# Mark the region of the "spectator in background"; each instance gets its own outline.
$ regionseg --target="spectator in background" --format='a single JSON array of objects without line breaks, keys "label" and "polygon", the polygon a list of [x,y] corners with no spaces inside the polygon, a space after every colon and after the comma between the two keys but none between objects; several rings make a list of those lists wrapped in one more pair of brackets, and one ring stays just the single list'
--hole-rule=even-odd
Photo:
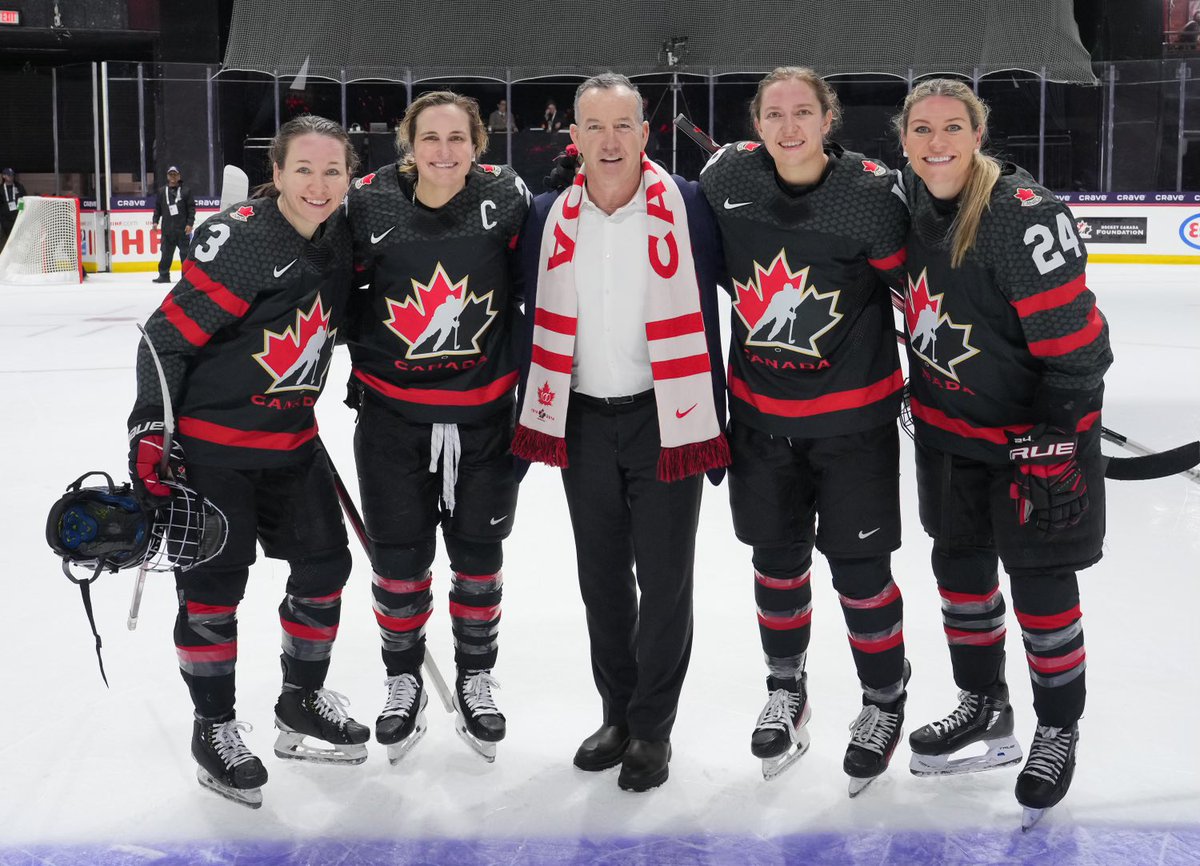
[{"label": "spectator in background", "polygon": [[542,124],[537,128],[550,132],[560,132],[566,119],[563,114],[558,111],[555,101],[551,99],[547,101],[543,116]]},{"label": "spectator in background", "polygon": [[167,172],[168,181],[156,200],[153,221],[154,226],[158,227],[161,220],[161,255],[159,265],[159,275],[153,282],[166,283],[171,282],[170,273],[176,250],[180,253],[181,262],[187,251],[188,239],[194,226],[195,204],[191,191],[181,183],[181,175],[177,166],[170,166]]},{"label": "spectator in background", "polygon": [[26,195],[25,189],[19,182],[15,181],[15,171],[11,168],[4,168],[2,174],[2,184],[0,184],[0,190],[3,194],[3,198],[0,202],[0,249],[2,249],[6,240],[12,229],[17,216],[20,199]]},{"label": "spectator in background", "polygon": [[488,131],[492,133],[507,133],[516,131],[515,123],[508,111],[508,104],[506,99],[501,99],[498,103],[497,108],[489,115],[488,126]]},{"label": "spectator in background", "polygon": [[1177,40],[1179,44],[1196,45],[1198,37],[1200,37],[1200,7],[1193,12],[1191,20],[1187,22],[1180,33]]}]

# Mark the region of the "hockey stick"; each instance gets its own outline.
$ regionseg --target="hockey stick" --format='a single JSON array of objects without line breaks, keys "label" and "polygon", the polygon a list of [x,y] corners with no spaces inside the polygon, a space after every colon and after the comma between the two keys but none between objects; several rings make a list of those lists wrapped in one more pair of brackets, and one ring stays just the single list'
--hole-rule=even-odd
[{"label": "hockey stick", "polygon": [[[339,502],[354,532],[369,557],[371,551],[370,541],[365,529],[365,524],[359,511],[327,451],[322,445],[332,475]],[[426,647],[423,665],[432,682],[447,713],[454,712],[452,695],[429,649]]]},{"label": "hockey stick", "polygon": [[220,209],[223,211],[232,205],[248,198],[249,192],[249,178],[241,168],[231,165],[224,166],[220,199]]},{"label": "hockey stick", "polygon": [[[139,324],[138,328],[154,363],[160,386],[164,412],[163,425],[164,430],[162,452],[159,464],[159,477],[169,477],[169,457],[173,444],[174,426],[173,409],[164,369],[152,341],[143,326]],[[147,563],[143,562],[138,570],[127,620],[127,630],[134,631],[137,626],[147,570]]]}]

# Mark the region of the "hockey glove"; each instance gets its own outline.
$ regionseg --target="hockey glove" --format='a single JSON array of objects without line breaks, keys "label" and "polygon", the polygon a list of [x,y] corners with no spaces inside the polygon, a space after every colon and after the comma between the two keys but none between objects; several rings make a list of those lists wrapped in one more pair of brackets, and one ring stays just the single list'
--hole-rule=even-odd
[{"label": "hockey glove", "polygon": [[182,447],[178,441],[172,441],[171,452],[165,474],[162,470],[162,460],[164,441],[164,425],[162,420],[134,422],[129,431],[129,468],[134,494],[146,506],[155,507],[165,504],[171,498],[171,492],[164,482],[170,480],[181,482],[187,481]]},{"label": "hockey glove", "polygon": [[1025,434],[1010,437],[1010,459],[1014,465],[1014,478],[1010,494],[1015,503],[1018,522],[1023,526],[1032,523],[1042,532],[1053,533],[1077,524],[1089,506],[1086,479],[1076,459],[1077,443],[1075,437],[1059,428],[1042,424]]}]

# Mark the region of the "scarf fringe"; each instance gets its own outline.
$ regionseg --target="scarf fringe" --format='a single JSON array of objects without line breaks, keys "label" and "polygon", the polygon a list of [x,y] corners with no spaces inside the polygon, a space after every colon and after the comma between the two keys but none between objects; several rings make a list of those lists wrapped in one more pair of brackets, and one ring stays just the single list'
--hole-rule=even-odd
[{"label": "scarf fringe", "polygon": [[530,462],[539,462],[564,469],[568,465],[566,443],[564,438],[552,436],[544,432],[531,429],[518,423],[513,439],[511,449],[515,456]]},{"label": "scarf fringe", "polygon": [[687,444],[682,446],[660,449],[657,472],[657,476],[660,481],[669,482],[676,481],[697,474],[729,466],[731,462],[731,455],[727,439],[722,433],[716,437],[703,442]]}]

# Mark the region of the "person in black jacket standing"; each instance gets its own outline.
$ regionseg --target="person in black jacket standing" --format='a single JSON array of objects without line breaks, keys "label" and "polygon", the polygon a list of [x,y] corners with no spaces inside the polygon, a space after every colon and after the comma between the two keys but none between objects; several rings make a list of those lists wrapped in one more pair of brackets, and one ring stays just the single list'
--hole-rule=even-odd
[{"label": "person in black jacket standing", "polygon": [[161,223],[161,256],[159,264],[159,275],[153,282],[170,283],[170,270],[177,249],[180,254],[181,262],[186,255],[188,238],[194,226],[195,204],[191,191],[181,183],[181,175],[177,166],[169,166],[167,173],[168,182],[156,200],[153,222],[156,228]]},{"label": "person in black jacket standing", "polygon": [[0,249],[2,249],[14,226],[18,212],[20,199],[26,195],[25,189],[20,183],[15,181],[15,174],[13,168],[5,168],[0,175]]}]

